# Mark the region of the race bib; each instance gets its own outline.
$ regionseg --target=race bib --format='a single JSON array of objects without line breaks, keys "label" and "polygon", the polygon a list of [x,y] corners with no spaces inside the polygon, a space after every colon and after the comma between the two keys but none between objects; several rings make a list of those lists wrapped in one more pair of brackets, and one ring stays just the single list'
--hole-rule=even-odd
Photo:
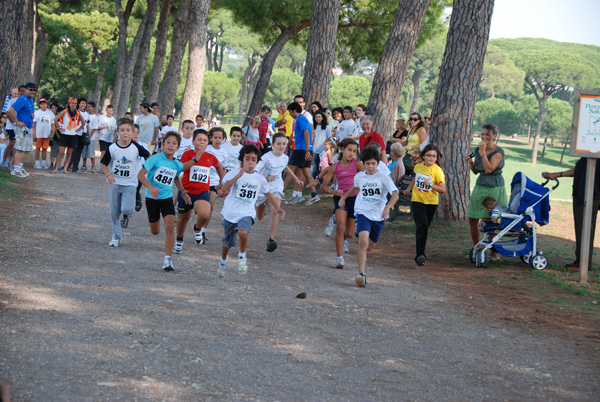
[{"label": "race bib", "polygon": [[361,190],[360,188],[362,198],[365,203],[377,203],[379,200],[382,193],[382,183],[379,181],[366,181],[361,184]]},{"label": "race bib", "polygon": [[125,160],[114,161],[112,175],[115,176],[126,177],[130,177],[131,175],[131,168],[132,164],[131,161]]},{"label": "race bib", "polygon": [[40,123],[49,124],[50,124],[50,121],[48,117],[45,116],[40,118]]},{"label": "race bib", "polygon": [[237,189],[235,194],[235,198],[240,201],[248,204],[253,202],[257,199],[260,188],[260,183],[245,181],[247,180],[240,179],[238,182]]},{"label": "race bib", "polygon": [[428,184],[426,186],[425,182],[427,181],[430,185],[433,181],[431,177],[423,174],[417,173],[415,179],[415,183],[414,187],[418,189],[419,191],[423,192],[427,192],[431,191],[431,189]]},{"label": "race bib", "polygon": [[164,167],[160,167],[155,173],[154,177],[154,181],[163,185],[173,187],[173,181],[176,176],[177,171],[176,170]]},{"label": "race bib", "polygon": [[198,166],[195,165],[190,168],[190,172],[189,179],[190,181],[208,184],[209,182],[209,174],[210,170],[208,167]]}]

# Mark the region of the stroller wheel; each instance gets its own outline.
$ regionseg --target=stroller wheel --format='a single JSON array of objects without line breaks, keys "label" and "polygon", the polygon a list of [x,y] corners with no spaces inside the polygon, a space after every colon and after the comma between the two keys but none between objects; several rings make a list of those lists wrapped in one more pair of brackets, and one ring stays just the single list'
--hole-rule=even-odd
[{"label": "stroller wheel", "polygon": [[475,254],[475,262],[476,268],[488,268],[489,264],[489,258],[486,252],[482,250],[483,251],[476,251]]},{"label": "stroller wheel", "polygon": [[529,252],[528,254],[521,256],[520,257],[521,261],[526,264],[529,264],[531,256]]},{"label": "stroller wheel", "polygon": [[548,261],[546,257],[544,255],[540,254],[536,254],[535,256],[531,257],[529,263],[531,267],[537,270],[541,270],[545,269],[548,265]]},{"label": "stroller wheel", "polygon": [[475,257],[476,249],[474,248],[472,248],[469,253],[469,258],[471,263],[475,263],[476,262]]}]

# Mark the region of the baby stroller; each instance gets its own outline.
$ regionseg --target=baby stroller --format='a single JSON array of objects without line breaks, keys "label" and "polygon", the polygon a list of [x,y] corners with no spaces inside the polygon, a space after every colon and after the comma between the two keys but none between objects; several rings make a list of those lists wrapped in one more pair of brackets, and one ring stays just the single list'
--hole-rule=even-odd
[{"label": "baby stroller", "polygon": [[[556,184],[550,189],[545,187],[549,180],[539,184],[531,180],[522,172],[517,172],[513,178],[511,185],[511,195],[508,207],[508,213],[499,213],[497,208],[492,211],[492,222],[484,221],[480,229],[484,234],[483,238],[472,250],[470,256],[471,262],[475,264],[477,268],[489,266],[488,250],[493,248],[498,254],[508,257],[520,257],[521,261],[538,270],[545,269],[548,265],[548,260],[537,247],[536,223],[541,226],[549,223],[549,214],[550,208],[549,195],[560,183],[555,179]],[[531,227],[524,223],[531,222]]]}]

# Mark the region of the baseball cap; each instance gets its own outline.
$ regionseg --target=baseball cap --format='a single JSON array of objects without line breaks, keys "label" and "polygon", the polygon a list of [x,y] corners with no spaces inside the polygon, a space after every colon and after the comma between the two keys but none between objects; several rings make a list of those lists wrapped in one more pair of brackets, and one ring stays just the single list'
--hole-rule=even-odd
[{"label": "baseball cap", "polygon": [[151,108],[149,103],[148,102],[144,102],[139,105],[145,108],[148,109],[150,109]]},{"label": "baseball cap", "polygon": [[45,98],[41,98],[38,102],[39,103],[47,103],[47,100]]},{"label": "baseball cap", "polygon": [[37,89],[37,85],[35,83],[29,82],[30,83],[26,83],[25,86],[28,89]]}]

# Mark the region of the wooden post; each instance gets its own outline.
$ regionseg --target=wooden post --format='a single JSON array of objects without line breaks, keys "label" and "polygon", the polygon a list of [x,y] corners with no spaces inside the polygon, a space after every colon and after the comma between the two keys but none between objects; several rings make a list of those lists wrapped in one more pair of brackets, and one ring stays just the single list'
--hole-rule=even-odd
[{"label": "wooden post", "polygon": [[583,217],[583,222],[581,238],[580,255],[580,283],[587,283],[590,260],[589,262],[590,247],[594,245],[590,245],[593,202],[596,162],[596,158],[587,158],[585,193],[585,199]]}]

